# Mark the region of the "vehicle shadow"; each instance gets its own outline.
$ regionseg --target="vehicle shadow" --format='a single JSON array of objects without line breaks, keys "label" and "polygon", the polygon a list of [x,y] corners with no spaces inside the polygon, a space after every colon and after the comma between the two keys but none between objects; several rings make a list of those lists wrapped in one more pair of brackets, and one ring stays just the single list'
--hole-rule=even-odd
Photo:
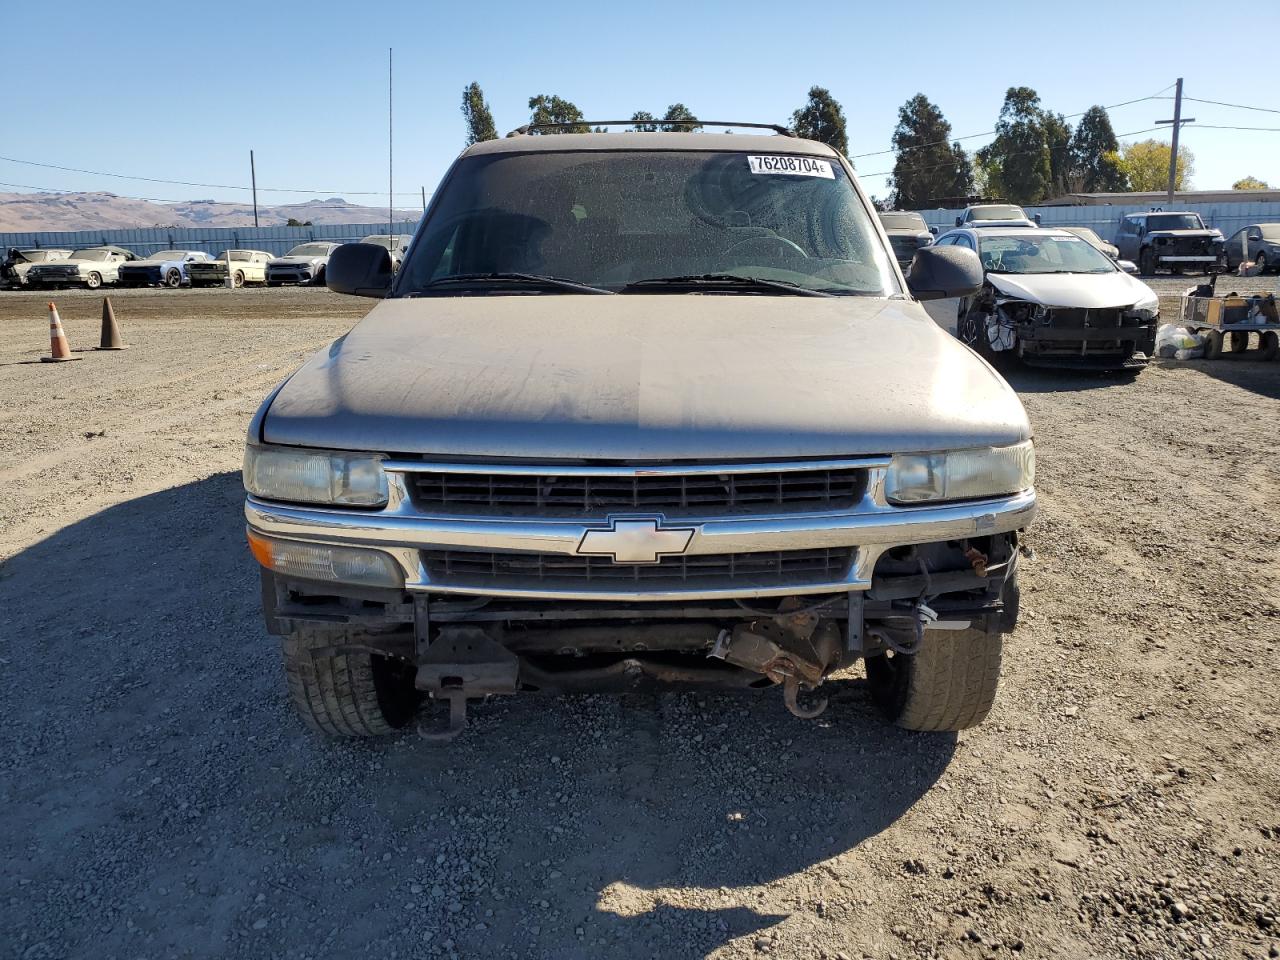
[{"label": "vehicle shadow", "polygon": [[1014,361],[1005,361],[997,369],[1014,390],[1020,394],[1073,392],[1107,388],[1135,382],[1141,375],[1141,371],[1127,370],[1075,370],[1067,368],[1030,367]]},{"label": "vehicle shadow", "polygon": [[333,742],[307,732],[288,706],[277,644],[261,627],[257,575],[245,548],[238,473],[225,473],[119,504],[53,533],[0,565],[1,645],[12,748],[6,763],[8,829],[0,839],[3,927],[15,930],[15,903],[30,956],[91,956],[167,952],[214,957],[232,948],[265,954],[380,955],[703,957],[739,936],[768,936],[772,927],[798,914],[805,925],[847,922],[875,888],[878,867],[858,847],[906,814],[944,773],[956,748],[955,736],[906,735],[875,718],[858,680],[838,688],[824,717],[804,722],[786,713],[778,690],[749,695],[678,693],[496,700],[474,707],[468,733],[448,745],[429,744],[411,731],[377,742]]}]

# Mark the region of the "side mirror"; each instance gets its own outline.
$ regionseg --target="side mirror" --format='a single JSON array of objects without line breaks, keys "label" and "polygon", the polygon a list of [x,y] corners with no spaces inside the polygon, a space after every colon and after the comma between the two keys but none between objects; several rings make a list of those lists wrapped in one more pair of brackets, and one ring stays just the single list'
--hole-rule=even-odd
[{"label": "side mirror", "polygon": [[958,227],[962,226],[963,222],[963,216],[958,216],[955,220],[955,226]]},{"label": "side mirror", "polygon": [[1041,213],[1034,213],[1032,218],[1037,225],[1041,224]]},{"label": "side mirror", "polygon": [[913,259],[907,281],[909,290],[917,300],[924,301],[969,296],[978,292],[983,287],[984,273],[981,262],[976,252],[965,247],[931,245],[917,249]]},{"label": "side mirror", "polygon": [[928,229],[930,234],[936,237],[938,234],[938,227],[934,226],[930,226]]},{"label": "side mirror", "polygon": [[332,292],[374,298],[383,298],[390,289],[393,277],[392,259],[388,250],[380,245],[361,243],[348,243],[336,247],[332,252],[325,270],[326,285]]},{"label": "side mirror", "polygon": [[1116,261],[1117,266],[1125,273],[1133,275],[1137,275],[1139,271],[1137,265],[1132,261],[1120,259]]}]

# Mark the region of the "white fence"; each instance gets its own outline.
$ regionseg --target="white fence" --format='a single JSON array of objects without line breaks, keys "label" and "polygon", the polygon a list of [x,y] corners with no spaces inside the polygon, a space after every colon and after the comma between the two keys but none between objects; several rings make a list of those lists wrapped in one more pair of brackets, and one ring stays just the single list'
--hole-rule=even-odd
[{"label": "white fence", "polygon": [[[1086,226],[1092,229],[1105,241],[1113,242],[1121,218],[1130,213],[1150,211],[1157,208],[1149,204],[1129,205],[1024,207],[1029,216],[1040,213],[1042,226]],[[1173,205],[1165,204],[1159,205],[1165,210],[1198,212],[1208,227],[1215,227],[1228,237],[1244,226],[1255,223],[1280,223],[1280,202],[1272,201],[1179,204],[1175,201]],[[963,210],[933,209],[918,211],[930,226],[938,228],[939,233],[955,227],[955,219]]]}]

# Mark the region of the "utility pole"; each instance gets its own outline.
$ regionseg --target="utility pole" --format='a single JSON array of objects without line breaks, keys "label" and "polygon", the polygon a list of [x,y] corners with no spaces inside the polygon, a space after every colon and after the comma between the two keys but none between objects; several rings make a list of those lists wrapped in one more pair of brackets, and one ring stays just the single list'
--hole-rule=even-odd
[{"label": "utility pole", "polygon": [[422,204],[423,214],[425,218],[426,212],[426,205],[425,186],[421,186],[422,196]]},{"label": "utility pole", "polygon": [[1179,134],[1181,125],[1194,122],[1195,118],[1182,118],[1181,113],[1183,90],[1183,78],[1178,78],[1176,84],[1174,116],[1172,120],[1155,121],[1158,125],[1171,124],[1172,128],[1171,154],[1168,179],[1167,198],[1168,205],[1172,206],[1174,201],[1177,173],[1177,164],[1179,144]]},{"label": "utility pole", "polygon": [[255,230],[259,225],[256,186],[256,173],[254,157],[254,152],[251,148],[250,153],[251,176]]},{"label": "utility pole", "polygon": [[392,48],[388,49],[388,162],[389,192],[388,197],[389,205],[388,209],[389,217],[389,235],[394,236],[395,232],[394,221],[393,161],[393,132],[392,121],[393,113],[392,109],[393,99],[392,74]]}]

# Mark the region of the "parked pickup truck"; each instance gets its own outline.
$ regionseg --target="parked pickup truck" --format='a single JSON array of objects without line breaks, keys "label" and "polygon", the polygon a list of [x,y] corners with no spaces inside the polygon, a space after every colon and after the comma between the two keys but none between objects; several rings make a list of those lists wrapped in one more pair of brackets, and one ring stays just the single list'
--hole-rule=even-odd
[{"label": "parked pickup truck", "polygon": [[958,730],[982,721],[996,696],[1004,634],[1018,622],[1019,534],[1035,516],[1033,433],[1017,394],[984,360],[932,322],[920,301],[977,293],[984,273],[974,250],[922,247],[905,281],[849,163],[827,145],[784,135],[596,133],[505,138],[471,145],[446,173],[399,272],[383,245],[345,244],[327,262],[328,288],[378,300],[367,316],[273,390],[250,421],[244,464],[248,542],[261,568],[266,628],[281,636],[291,701],[314,730],[367,737],[411,724],[425,697],[449,703],[447,725],[424,734],[449,737],[463,729],[468,701],[492,695],[628,689],[651,682],[779,690],[792,713],[809,718],[823,710],[821,687],[834,672],[863,662],[873,699],[888,718],[909,730]]},{"label": "parked pickup truck", "polygon": [[1164,268],[1178,274],[1186,269],[1208,274],[1222,268],[1225,258],[1225,241],[1221,232],[1205,226],[1197,212],[1150,212],[1126,215],[1121,221],[1115,240],[1121,258],[1137,263],[1140,274],[1149,276]]}]

